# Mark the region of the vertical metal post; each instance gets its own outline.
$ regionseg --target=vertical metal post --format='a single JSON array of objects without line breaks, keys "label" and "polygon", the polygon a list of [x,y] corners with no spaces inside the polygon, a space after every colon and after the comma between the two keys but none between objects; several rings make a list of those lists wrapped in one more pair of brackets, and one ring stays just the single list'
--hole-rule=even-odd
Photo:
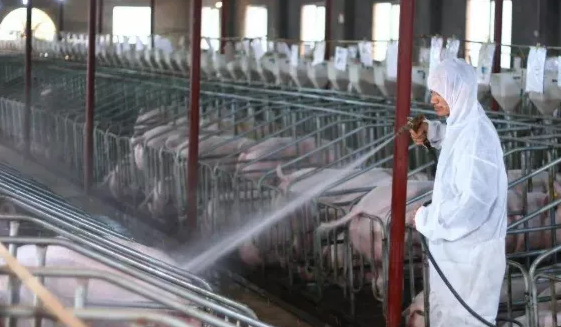
[{"label": "vertical metal post", "polygon": [[[97,9],[97,20],[98,18],[97,26],[97,30],[98,34],[102,34],[103,30],[103,24],[104,4],[104,0],[97,0],[99,1],[98,3],[99,7]],[[94,15],[94,19],[95,21],[95,17]]]},{"label": "vertical metal post", "polygon": [[150,6],[151,10],[150,23],[151,28],[150,29],[150,40],[151,48],[154,49],[155,47],[155,43],[154,45],[155,37],[154,39],[155,33],[155,0],[150,0]]},{"label": "vertical metal post", "polygon": [[222,0],[221,15],[220,24],[220,53],[224,54],[225,52],[226,39],[228,35],[229,14],[230,6],[229,8],[230,2],[230,0]]},{"label": "vertical metal post", "polygon": [[96,11],[97,7],[96,0],[90,0],[89,7],[89,25],[88,48],[87,69],[86,92],[86,117],[85,121],[84,146],[84,186],[86,193],[88,193],[92,184],[93,178],[93,130],[95,91],[95,69],[96,23]]},{"label": "vertical metal post", "polygon": [[331,0],[325,0],[325,35],[324,39],[326,40],[325,49],[325,56],[324,58],[326,61],[329,60],[332,46],[331,42],[332,38],[332,31],[331,27],[332,17],[332,11],[333,1]]},{"label": "vertical metal post", "polygon": [[200,63],[201,41],[202,0],[193,0],[191,11],[192,16],[191,37],[191,66],[190,83],[189,120],[190,124],[189,129],[189,138],[187,184],[187,227],[190,234],[196,233],[197,223],[197,186],[199,139],[199,106],[200,84]]},{"label": "vertical metal post", "polygon": [[[404,255],[405,221],[405,207],[407,191],[408,153],[409,136],[404,133],[396,139],[394,146],[393,169],[392,198],[391,211],[392,215],[390,237],[391,241],[390,248],[388,277],[389,281],[388,293],[387,322],[388,327],[400,327],[402,296]],[[413,39],[413,28],[415,0],[400,0],[400,14],[398,55],[397,98],[395,131],[407,123],[407,118],[410,112],[411,96],[412,57]]]},{"label": "vertical metal post", "polygon": [[[501,69],[501,55],[502,33],[502,24],[503,4],[503,0],[494,0],[495,4],[494,31],[494,42],[496,45],[492,70],[492,73],[500,73]],[[496,100],[493,97],[491,105],[491,110],[495,111],[499,111],[499,106]]]},{"label": "vertical metal post", "polygon": [[58,29],[59,41],[62,37],[61,32],[65,31],[64,30],[64,1],[60,0],[58,2]]},{"label": "vertical metal post", "polygon": [[33,32],[31,27],[32,25],[32,16],[33,0],[28,0],[26,11],[25,46],[25,85],[24,89],[25,97],[25,109],[23,115],[23,132],[24,151],[25,155],[31,155],[31,104],[32,70],[32,60],[31,60]]}]

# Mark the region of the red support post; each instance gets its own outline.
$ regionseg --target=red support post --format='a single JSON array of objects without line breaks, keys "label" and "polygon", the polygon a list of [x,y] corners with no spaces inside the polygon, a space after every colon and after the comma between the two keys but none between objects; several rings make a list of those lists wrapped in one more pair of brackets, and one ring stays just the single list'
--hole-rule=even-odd
[{"label": "red support post", "polygon": [[87,194],[89,192],[93,181],[93,130],[95,91],[95,70],[96,58],[95,54],[96,42],[96,18],[97,5],[96,0],[90,0],[89,5],[88,55],[87,60],[86,100],[85,130],[84,137],[84,187]]},{"label": "red support post", "polygon": [[333,1],[331,0],[325,0],[325,36],[324,38],[326,42],[325,47],[325,56],[324,58],[327,62],[330,58],[331,50],[332,46],[331,42],[332,38],[332,28],[331,30],[332,14],[333,10],[332,9],[333,5]]},{"label": "red support post", "polygon": [[32,14],[33,2],[32,0],[28,0],[26,11],[25,44],[25,79],[24,94],[25,108],[23,118],[23,141],[25,155],[31,155],[31,104],[32,70],[32,60],[31,60],[33,32],[31,27],[32,25]]},{"label": "red support post", "polygon": [[221,14],[220,25],[220,53],[224,54],[225,52],[226,39],[228,36],[228,28],[229,20],[228,18],[230,14],[229,12],[230,10],[230,0],[222,0]]},{"label": "red support post", "polygon": [[[407,189],[408,155],[409,136],[406,132],[397,138],[394,143],[392,198],[391,210],[392,214],[391,221],[389,267],[388,279],[389,277],[387,316],[387,327],[396,327],[400,326],[403,289],[404,242],[405,230],[405,208]],[[400,11],[399,39],[398,50],[397,95],[395,133],[402,126],[406,124],[410,112],[411,96],[412,57],[413,39],[413,28],[415,0],[400,0]]]},{"label": "red support post", "polygon": [[188,232],[194,236],[197,228],[197,190],[199,138],[199,120],[200,72],[201,34],[202,6],[202,0],[192,0],[192,6],[191,49],[191,69],[190,80],[189,123],[190,121],[189,132],[188,165],[187,178],[187,224]]},{"label": "red support post", "polygon": [[[502,24],[503,4],[503,0],[495,0],[495,13],[494,36],[494,42],[496,45],[493,64],[492,73],[500,73],[501,69],[501,54],[502,32]],[[496,100],[493,97],[491,105],[491,110],[495,111],[499,111],[499,106]]]}]

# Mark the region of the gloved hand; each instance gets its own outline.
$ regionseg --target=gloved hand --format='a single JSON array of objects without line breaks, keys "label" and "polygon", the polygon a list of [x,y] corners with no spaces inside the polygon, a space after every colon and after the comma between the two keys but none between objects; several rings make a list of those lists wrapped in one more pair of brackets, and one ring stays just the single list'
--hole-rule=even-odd
[{"label": "gloved hand", "polygon": [[417,204],[419,205],[415,205],[411,210],[407,211],[406,216],[406,225],[412,226],[412,227],[416,228],[416,225],[415,218],[417,211],[424,205],[422,204]]},{"label": "gloved hand", "polygon": [[416,132],[411,129],[409,130],[410,132],[411,137],[413,141],[416,145],[423,145],[423,144],[427,138],[428,127],[428,123],[424,122],[422,122],[418,130]]}]

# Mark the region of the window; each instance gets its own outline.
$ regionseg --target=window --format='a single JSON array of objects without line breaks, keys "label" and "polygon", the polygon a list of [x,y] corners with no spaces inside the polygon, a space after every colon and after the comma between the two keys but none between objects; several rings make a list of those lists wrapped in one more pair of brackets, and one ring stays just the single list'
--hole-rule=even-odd
[{"label": "window", "polygon": [[303,52],[306,46],[313,48],[315,42],[321,41],[325,39],[325,5],[308,4],[310,5],[303,5],[301,12],[301,23],[300,38],[303,43],[302,48],[299,50]]},{"label": "window", "polygon": [[[220,30],[220,10],[215,7],[208,7],[206,6],[202,8],[201,21],[201,37],[210,38],[210,44],[214,50],[218,50],[219,46]],[[208,50],[209,46],[207,40],[202,39],[201,42],[201,49]]]},{"label": "window", "polygon": [[382,3],[376,3],[373,7],[373,28],[372,32],[373,38],[373,59],[377,61],[381,61],[385,59],[388,45],[388,41],[394,40],[398,40],[399,36],[399,25],[400,5],[397,3],[386,2]]},{"label": "window", "polygon": [[248,38],[260,38],[262,48],[265,53],[267,50],[268,20],[268,9],[264,6],[253,6],[249,5],[246,7],[245,20],[244,36]]},{"label": "window", "polygon": [[[26,19],[27,15],[27,8],[19,8],[12,11],[6,15],[0,24],[0,40],[16,40],[21,39],[25,32]],[[56,34],[56,28],[54,23],[47,13],[37,8],[32,8],[32,33],[35,38],[43,40],[52,41]]]},{"label": "window", "polygon": [[[491,0],[468,0],[467,7],[467,24],[466,37],[467,41],[480,42],[494,41],[494,14],[495,2]],[[503,0],[503,12],[502,17],[503,21],[502,32],[502,44],[511,44],[512,34],[512,0]],[[472,65],[477,66],[478,62],[479,51],[481,47],[481,43],[476,43],[466,42],[466,59],[471,58]],[[501,46],[501,68],[511,68],[511,50],[510,46]]]},{"label": "window", "polygon": [[112,22],[113,28],[112,32],[114,36],[125,36],[129,37],[129,43],[134,44],[137,40],[137,35],[144,44],[148,44],[151,31],[151,7],[127,6],[117,6],[113,8],[113,17]]}]

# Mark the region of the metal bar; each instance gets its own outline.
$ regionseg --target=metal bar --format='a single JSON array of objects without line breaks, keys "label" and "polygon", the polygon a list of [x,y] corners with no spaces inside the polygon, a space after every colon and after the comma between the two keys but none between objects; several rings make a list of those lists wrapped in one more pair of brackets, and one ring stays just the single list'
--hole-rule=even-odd
[{"label": "metal bar", "polygon": [[220,23],[220,53],[224,54],[225,52],[226,39],[228,36],[228,28],[229,20],[228,18],[230,14],[230,1],[232,0],[222,0],[221,14]]},{"label": "metal bar", "polygon": [[31,141],[31,104],[32,68],[31,54],[32,50],[32,17],[33,0],[28,0],[26,14],[26,24],[25,33],[26,37],[25,48],[25,85],[24,89],[25,95],[25,107],[23,121],[24,124],[23,129],[24,133],[23,137],[24,147],[24,152],[26,155],[30,155]]},{"label": "metal bar", "polygon": [[[408,154],[409,139],[407,133],[403,133],[394,142],[393,176],[392,191],[391,217],[390,252],[389,257],[387,323],[387,327],[396,327],[400,326],[402,300],[405,223],[405,211],[407,188]],[[410,112],[411,94],[411,79],[412,59],[414,14],[415,0],[400,0],[400,19],[398,54],[397,99],[395,125],[395,133],[402,126],[406,124]]]},{"label": "metal bar", "polygon": [[[87,193],[90,189],[93,178],[93,128],[95,92],[95,64],[96,12],[97,7],[96,0],[90,0],[89,9],[89,28],[88,49],[86,91],[86,105],[84,145],[84,188]],[[100,0],[100,8],[101,6],[101,2],[104,0]]]},{"label": "metal bar", "polygon": [[199,114],[200,78],[201,27],[202,11],[202,0],[193,0],[192,4],[191,51],[190,99],[189,118],[190,125],[189,128],[189,139],[188,160],[187,183],[187,226],[189,233],[195,233],[197,226],[197,184],[199,140]]},{"label": "metal bar", "polygon": [[[502,24],[503,4],[503,0],[495,0],[494,3],[495,3],[494,32],[494,42],[496,45],[496,49],[494,54],[494,58],[492,70],[492,73],[500,73],[501,69],[501,55],[502,33]],[[495,111],[499,111],[499,106],[496,100],[493,97],[491,105],[491,110]]]},{"label": "metal bar", "polygon": [[155,47],[155,42],[154,44],[155,36],[155,0],[150,0],[150,6],[151,10],[150,19],[150,40],[151,48],[154,49]]},{"label": "metal bar", "polygon": [[[97,17],[98,20],[97,25],[97,32],[100,34],[102,34],[103,28],[103,22],[104,4],[104,0],[99,0],[98,5],[100,6],[96,9],[98,10]],[[95,21],[95,17],[94,15],[94,19]],[[91,15],[90,18],[91,20]]]},{"label": "metal bar", "polygon": [[325,55],[324,59],[327,61],[330,57],[330,53],[332,36],[331,24],[332,18],[332,13],[333,1],[331,0],[325,0],[325,34],[324,38],[326,42],[325,47]]}]

